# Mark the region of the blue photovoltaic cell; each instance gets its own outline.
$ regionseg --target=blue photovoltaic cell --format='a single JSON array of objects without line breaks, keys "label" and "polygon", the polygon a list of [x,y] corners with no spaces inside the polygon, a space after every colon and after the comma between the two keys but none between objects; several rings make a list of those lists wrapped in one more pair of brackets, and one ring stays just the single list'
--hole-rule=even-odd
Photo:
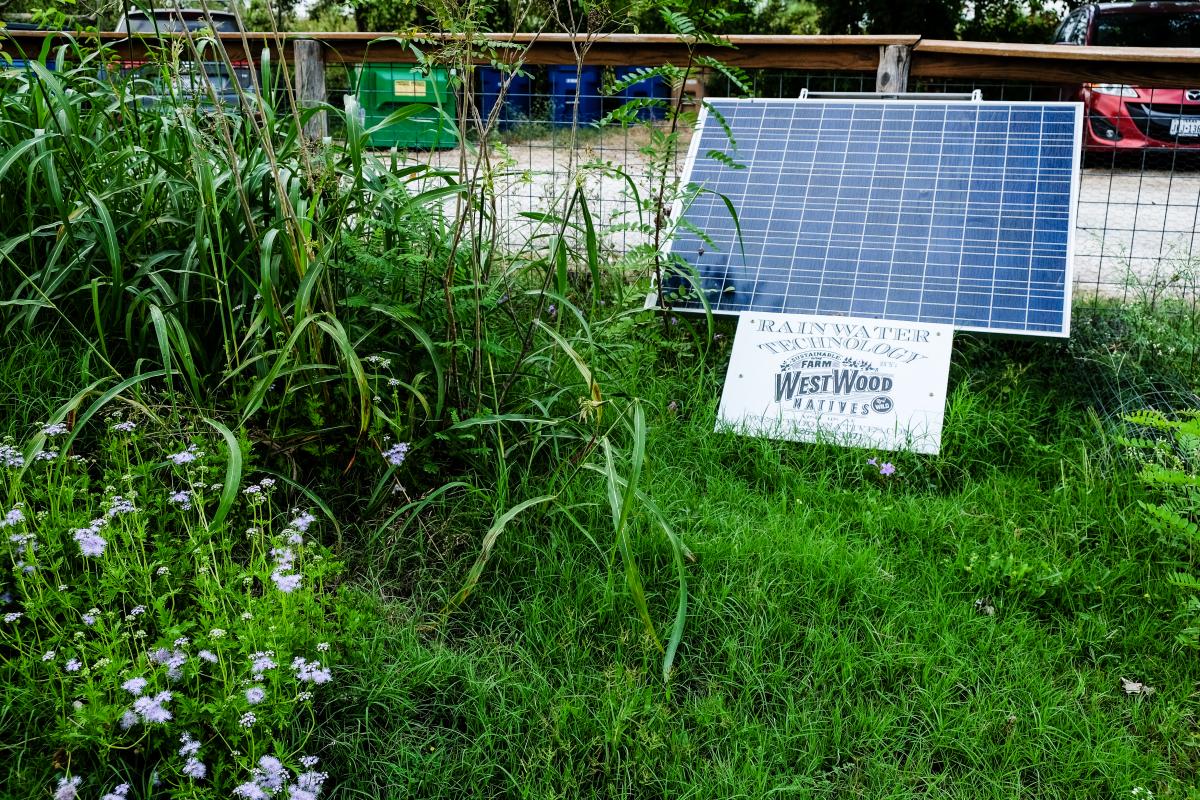
[{"label": "blue photovoltaic cell", "polygon": [[[949,323],[960,329],[1065,336],[1068,331],[1074,189],[1077,179],[1080,105],[1072,103],[1036,103],[838,100],[709,100],[732,130],[735,145],[709,111],[702,118],[685,179],[705,189],[684,210],[684,219],[710,241],[681,224],[671,250],[690,265],[665,279],[665,295],[675,309],[701,309],[692,283],[677,273],[692,271],[714,312],[761,311],[865,316],[899,320]],[[736,208],[742,240],[726,205],[724,197]]]}]

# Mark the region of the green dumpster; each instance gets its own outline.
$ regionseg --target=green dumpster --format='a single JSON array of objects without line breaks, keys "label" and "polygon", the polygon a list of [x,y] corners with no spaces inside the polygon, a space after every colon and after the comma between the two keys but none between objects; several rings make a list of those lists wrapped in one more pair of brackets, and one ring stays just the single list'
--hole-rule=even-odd
[{"label": "green dumpster", "polygon": [[457,130],[451,121],[456,114],[449,85],[451,73],[445,69],[432,69],[427,72],[416,67],[399,64],[365,64],[356,68],[356,97],[362,110],[364,126],[369,129],[380,123],[390,115],[408,105],[422,104],[430,107],[373,133],[369,136],[369,145],[377,147],[449,148],[458,144]]}]

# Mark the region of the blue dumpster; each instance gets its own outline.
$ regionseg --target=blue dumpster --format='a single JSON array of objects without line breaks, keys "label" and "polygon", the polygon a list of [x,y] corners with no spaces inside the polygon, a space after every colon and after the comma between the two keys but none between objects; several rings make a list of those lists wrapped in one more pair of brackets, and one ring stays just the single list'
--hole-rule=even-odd
[{"label": "blue dumpster", "polygon": [[528,75],[520,73],[508,74],[498,69],[486,67],[479,70],[481,90],[480,97],[480,115],[486,123],[499,99],[501,89],[507,80],[504,105],[498,114],[499,128],[507,128],[520,121],[530,118],[532,109],[532,81]]},{"label": "blue dumpster", "polygon": [[576,118],[579,123],[593,122],[602,116],[602,98],[600,93],[601,79],[601,68],[585,66],[580,70],[575,66],[570,66],[551,66],[548,71],[550,80],[551,94],[552,120],[557,124],[571,124]]},{"label": "blue dumpster", "polygon": [[[622,102],[627,102],[637,99],[655,99],[665,101],[669,103],[670,93],[668,85],[664,78],[656,75],[634,83],[620,91],[619,96]],[[660,107],[651,106],[639,109],[637,115],[639,119],[661,119],[665,116],[666,104]],[[615,76],[618,81],[626,78],[637,72],[639,68],[629,67],[623,67],[615,69]]]}]

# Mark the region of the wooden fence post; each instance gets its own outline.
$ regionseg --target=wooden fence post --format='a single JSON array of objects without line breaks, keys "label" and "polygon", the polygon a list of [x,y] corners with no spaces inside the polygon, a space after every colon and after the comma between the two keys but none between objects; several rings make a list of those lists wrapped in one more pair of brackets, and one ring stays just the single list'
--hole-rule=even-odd
[{"label": "wooden fence post", "polygon": [[[301,109],[308,108],[326,101],[324,58],[322,43],[315,41],[299,40],[294,42],[294,75],[296,100]],[[322,111],[313,116],[304,126],[304,134],[307,139],[319,141],[327,136],[327,126],[326,113]]]},{"label": "wooden fence post", "polygon": [[880,55],[876,83],[876,91],[883,93],[902,93],[907,91],[907,87],[911,60],[911,47],[904,45],[887,45],[879,47]]}]

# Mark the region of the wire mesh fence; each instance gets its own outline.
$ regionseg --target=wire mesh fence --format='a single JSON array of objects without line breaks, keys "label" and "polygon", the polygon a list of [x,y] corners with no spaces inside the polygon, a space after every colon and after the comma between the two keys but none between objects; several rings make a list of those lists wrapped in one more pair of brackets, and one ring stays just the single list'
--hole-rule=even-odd
[{"label": "wire mesh fence", "polygon": [[[909,90],[926,93],[981,93],[983,100],[1028,101],[1086,100],[1085,139],[1075,243],[1073,282],[1076,299],[1135,299],[1153,302],[1169,297],[1196,298],[1200,272],[1200,92],[1195,89],[1146,89],[1118,84],[1064,85],[990,81],[915,79]],[[582,181],[592,210],[608,232],[604,243],[616,253],[645,240],[632,223],[643,218],[645,195],[662,175],[652,166],[648,146],[654,134],[670,126],[662,111],[642,108],[637,124],[598,123],[623,103],[638,97],[657,97],[670,104],[679,99],[679,90],[658,82],[615,94],[605,91],[624,70],[569,66],[534,68],[514,78],[483,69],[471,95],[469,107],[483,119],[495,114],[487,149],[495,170],[496,215],[502,243],[521,247],[536,223],[528,217],[554,207]],[[753,95],[763,97],[798,97],[805,88],[812,92],[868,92],[875,88],[875,73],[751,70],[748,74]],[[405,158],[456,167],[463,144],[451,137],[432,143],[382,135],[376,146],[398,146]],[[399,90],[418,96],[409,76],[349,88],[378,121]],[[701,73],[685,88],[684,105],[692,109],[704,97],[738,96],[745,92],[717,73]],[[683,127],[670,177],[681,172],[691,132]],[[462,108],[449,91],[435,99],[456,114]],[[499,100],[499,81],[510,80],[504,100]]]}]

